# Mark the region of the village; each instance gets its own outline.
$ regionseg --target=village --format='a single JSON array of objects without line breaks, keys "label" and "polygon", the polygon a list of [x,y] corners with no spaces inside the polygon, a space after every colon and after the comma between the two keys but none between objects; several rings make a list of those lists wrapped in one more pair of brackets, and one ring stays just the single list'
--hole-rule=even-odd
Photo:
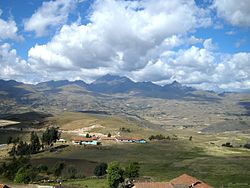
[{"label": "village", "polygon": [[[134,138],[116,137],[96,137],[94,134],[93,136],[79,137],[79,136],[74,138],[72,141],[73,144],[84,145],[102,145],[100,144],[109,142],[115,143],[136,143],[145,144],[146,142],[146,140],[141,138]],[[63,142],[65,141],[64,139],[60,139],[59,142]]]}]

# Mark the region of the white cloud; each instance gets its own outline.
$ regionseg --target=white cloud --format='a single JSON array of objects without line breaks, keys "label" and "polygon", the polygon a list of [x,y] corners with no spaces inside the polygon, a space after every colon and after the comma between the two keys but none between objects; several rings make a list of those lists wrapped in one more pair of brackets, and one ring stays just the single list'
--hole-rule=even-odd
[{"label": "white cloud", "polygon": [[109,0],[105,1],[97,0],[93,6],[93,12],[89,15],[90,23],[86,25],[80,25],[76,23],[69,25],[64,25],[58,33],[50,42],[44,45],[37,45],[30,49],[29,54],[29,61],[32,62],[33,67],[42,67],[45,69],[71,69],[71,70],[104,68],[113,71],[123,72],[130,71],[142,68],[152,59],[157,58],[158,53],[166,49],[170,49],[183,43],[178,35],[183,35],[199,27],[205,27],[211,23],[211,21],[206,11],[197,7],[193,1],[187,1],[181,0],[175,1],[167,0],[160,0],[157,4],[154,0],[144,1],[121,1]]},{"label": "white cloud", "polygon": [[218,16],[224,19],[231,24],[235,26],[245,27],[249,27],[250,25],[250,4],[249,0],[239,0],[241,1],[235,0],[214,0],[214,2],[213,6],[216,8]]},{"label": "white cloud", "polygon": [[42,36],[47,34],[49,29],[53,27],[59,26],[62,24],[66,23],[69,15],[69,13],[75,5],[76,1],[74,0],[53,0],[55,1],[43,2],[42,6],[28,19],[26,21],[25,19],[24,28],[27,31],[35,31],[36,35],[38,36]]},{"label": "white cloud", "polygon": [[144,81],[144,80],[153,81],[158,84],[165,84],[170,82],[176,80],[184,84],[197,87],[202,89],[217,90],[230,90],[249,89],[250,77],[250,53],[238,53],[230,55],[218,55],[214,52],[209,49],[192,46],[185,50],[182,49],[176,52],[174,51],[168,51],[164,52],[158,60],[154,62],[150,62],[142,69],[132,72],[130,76],[135,80]]},{"label": "white cloud", "polygon": [[[12,39],[17,40],[21,38],[21,37],[17,35],[17,33],[18,29],[14,20],[10,19],[7,21],[4,20],[0,18],[0,41],[3,40],[8,39]],[[0,16],[2,15],[2,11],[0,8]]]},{"label": "white cloud", "polygon": [[189,37],[188,41],[187,39],[188,44],[193,45],[198,43],[202,43],[204,40],[200,38],[196,38],[196,37],[192,35],[193,36]]},{"label": "white cloud", "polygon": [[213,43],[211,38],[204,40],[203,45],[204,48],[208,50],[212,50],[216,49],[216,45]]},{"label": "white cloud", "polygon": [[[108,73],[126,75],[137,81],[153,81],[161,84],[176,80],[182,83],[200,87],[204,89],[210,89],[227,88],[228,89],[249,87],[250,80],[249,73],[247,69],[249,65],[249,53],[242,53],[230,55],[217,54],[212,39],[203,39],[193,36],[189,37],[197,27],[207,27],[211,22],[208,12],[197,7],[193,1],[179,0],[159,0],[156,4],[154,0],[142,1],[133,1],[97,0],[92,7],[93,11],[88,15],[89,23],[81,26],[80,22],[63,25],[51,40],[47,44],[39,45],[38,44],[31,48],[28,53],[28,63],[21,63],[20,69],[13,69],[14,65],[9,65],[13,70],[5,68],[6,75],[17,75],[21,74],[19,70],[23,67],[30,71],[29,74],[33,74],[42,81],[53,79],[67,79],[71,80],[78,79],[82,79],[89,82],[96,78]],[[44,34],[48,27],[52,26],[49,20],[48,22],[43,22],[42,27],[32,28],[38,34]],[[44,4],[31,18],[42,11]],[[57,25],[63,24],[59,20]],[[8,67],[6,62],[3,67]],[[6,56],[12,56],[8,52]],[[19,74],[12,71],[19,71]],[[54,3],[63,1],[53,1]],[[16,57],[16,53],[12,58]]]},{"label": "white cloud", "polygon": [[17,56],[16,51],[15,49],[12,49],[10,44],[6,43],[0,45],[0,78],[3,79],[16,79],[20,81],[29,81],[29,78],[25,78],[26,73],[30,73],[30,69],[29,66],[26,61]]}]

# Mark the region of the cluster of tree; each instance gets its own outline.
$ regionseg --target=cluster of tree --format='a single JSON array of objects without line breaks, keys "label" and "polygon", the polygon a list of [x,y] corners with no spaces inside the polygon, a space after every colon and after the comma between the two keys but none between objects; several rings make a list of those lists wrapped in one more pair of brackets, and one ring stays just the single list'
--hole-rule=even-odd
[{"label": "cluster of tree", "polygon": [[[14,145],[9,153],[10,156],[20,156],[33,154],[39,152],[39,151],[42,147],[42,143],[41,145],[38,135],[34,132],[32,132],[31,135],[30,139],[30,143],[25,142],[19,139],[19,141],[18,142],[14,142]],[[11,143],[10,141],[9,143]]]},{"label": "cluster of tree", "polygon": [[60,131],[59,133],[58,128],[52,127],[48,128],[47,128],[45,132],[42,135],[42,143],[49,147],[53,145],[53,143],[54,143],[58,140],[60,139]]},{"label": "cluster of tree", "polygon": [[166,140],[164,139],[170,140],[170,137],[169,136],[165,137],[164,135],[160,134],[158,135],[151,135],[149,138],[149,140]]},{"label": "cluster of tree", "polygon": [[40,174],[40,169],[32,166],[30,162],[30,158],[21,156],[20,158],[13,157],[10,162],[6,163],[5,161],[0,167],[0,175],[3,177],[13,181],[16,183],[26,183],[26,184],[34,181],[37,179],[39,172]]},{"label": "cluster of tree", "polygon": [[121,127],[119,130],[122,132],[129,132],[130,134],[131,130],[129,128]]},{"label": "cluster of tree", "polygon": [[30,141],[30,143],[25,142],[19,139],[12,139],[10,136],[8,139],[8,144],[12,143],[14,144],[10,152],[9,153],[10,156],[20,156],[33,154],[37,153],[42,149],[40,148],[44,148],[44,144],[46,146],[50,146],[60,138],[60,134],[58,130],[58,128],[50,127],[52,128],[47,128],[45,132],[42,135],[41,142],[36,132],[31,132]]},{"label": "cluster of tree", "polygon": [[71,165],[67,166],[62,162],[57,163],[50,169],[45,165],[42,164],[36,167],[32,166],[30,162],[30,158],[21,156],[19,158],[13,157],[10,162],[6,163],[6,162],[1,165],[0,168],[0,175],[3,177],[15,182],[16,183],[29,183],[43,179],[42,173],[43,174],[52,175],[57,178],[61,176],[65,177],[66,178],[75,178],[77,174],[77,170],[76,170],[75,166]]},{"label": "cluster of tree", "polygon": [[107,176],[108,184],[110,188],[125,187],[125,188],[129,186],[126,186],[124,180],[128,178],[128,179],[132,179],[140,177],[139,176],[139,172],[140,168],[139,163],[135,162],[132,162],[130,163],[124,168],[121,167],[119,162],[112,162],[108,165],[107,172]]},{"label": "cluster of tree", "polygon": [[91,138],[92,137],[88,132],[86,135],[86,138]]}]

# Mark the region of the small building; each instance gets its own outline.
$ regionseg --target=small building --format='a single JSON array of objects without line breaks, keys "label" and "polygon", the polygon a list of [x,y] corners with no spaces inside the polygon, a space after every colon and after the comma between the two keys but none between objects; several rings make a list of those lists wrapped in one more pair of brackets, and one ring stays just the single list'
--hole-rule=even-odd
[{"label": "small building", "polygon": [[136,184],[135,182],[133,188],[174,188],[172,184],[167,182],[137,182]]},{"label": "small building", "polygon": [[10,187],[4,184],[0,184],[0,188],[10,188]]},{"label": "small building", "polygon": [[130,138],[116,137],[116,141],[118,142],[127,143],[146,143],[146,140],[145,139],[137,138]]},{"label": "small building", "polygon": [[62,143],[66,143],[67,141],[65,139],[59,138],[61,139],[57,140],[57,142]]},{"label": "small building", "polygon": [[119,142],[128,143],[132,143],[133,141],[134,140],[130,138],[116,137],[116,141]]},{"label": "small building", "polygon": [[77,137],[79,138],[75,138],[71,141],[75,144],[84,145],[98,145],[98,139],[95,137],[88,138],[84,137]]},{"label": "small building", "polygon": [[105,141],[116,141],[116,138],[112,137],[101,137],[100,140]]},{"label": "small building", "polygon": [[199,180],[194,177],[190,176],[186,174],[184,174],[180,176],[171,180],[170,182],[174,187],[187,186],[190,188],[213,188],[213,187]]},{"label": "small building", "polygon": [[213,187],[199,180],[194,177],[190,176],[186,174],[184,174],[180,176],[173,179],[169,182],[138,182],[134,183],[134,184],[133,188],[213,188]]},{"label": "small building", "polygon": [[134,141],[135,143],[139,143],[143,144],[147,142],[146,141],[145,139],[135,139]]}]

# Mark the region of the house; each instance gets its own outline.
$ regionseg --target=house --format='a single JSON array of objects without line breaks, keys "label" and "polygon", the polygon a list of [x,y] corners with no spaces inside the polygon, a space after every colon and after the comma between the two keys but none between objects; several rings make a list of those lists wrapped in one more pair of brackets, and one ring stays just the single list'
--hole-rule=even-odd
[{"label": "house", "polygon": [[194,177],[190,176],[186,174],[184,174],[180,176],[171,180],[170,183],[176,187],[183,185],[189,186],[187,187],[189,188],[213,188],[213,187],[199,180]]},{"label": "house", "polygon": [[0,184],[0,188],[11,188],[9,186],[2,184]]},{"label": "house", "polygon": [[116,141],[119,142],[128,143],[132,143],[133,141],[134,140],[130,138],[116,137]]},{"label": "house", "polygon": [[116,137],[116,141],[118,142],[127,143],[146,143],[146,140],[145,139],[135,138],[130,138]]},{"label": "house", "polygon": [[142,182],[140,183],[139,181],[138,183],[134,183],[134,187],[132,188],[174,188],[173,185],[167,182]]},{"label": "house", "polygon": [[57,140],[57,142],[62,143],[66,143],[67,141],[65,139],[59,138],[61,139]]},{"label": "house", "polygon": [[116,141],[116,138],[112,137],[101,137],[100,139],[103,141]]},{"label": "house", "polygon": [[88,138],[84,137],[77,137],[79,138],[75,138],[72,140],[73,144],[86,145],[98,145],[98,139],[95,137]]},{"label": "house", "polygon": [[143,143],[141,144],[146,143],[146,140],[144,139],[135,139],[134,142],[137,143]]},{"label": "house", "polygon": [[134,184],[133,188],[213,188],[213,187],[199,180],[194,177],[187,175],[188,174],[184,174],[180,176],[171,180],[170,182],[140,182],[134,183]]}]

